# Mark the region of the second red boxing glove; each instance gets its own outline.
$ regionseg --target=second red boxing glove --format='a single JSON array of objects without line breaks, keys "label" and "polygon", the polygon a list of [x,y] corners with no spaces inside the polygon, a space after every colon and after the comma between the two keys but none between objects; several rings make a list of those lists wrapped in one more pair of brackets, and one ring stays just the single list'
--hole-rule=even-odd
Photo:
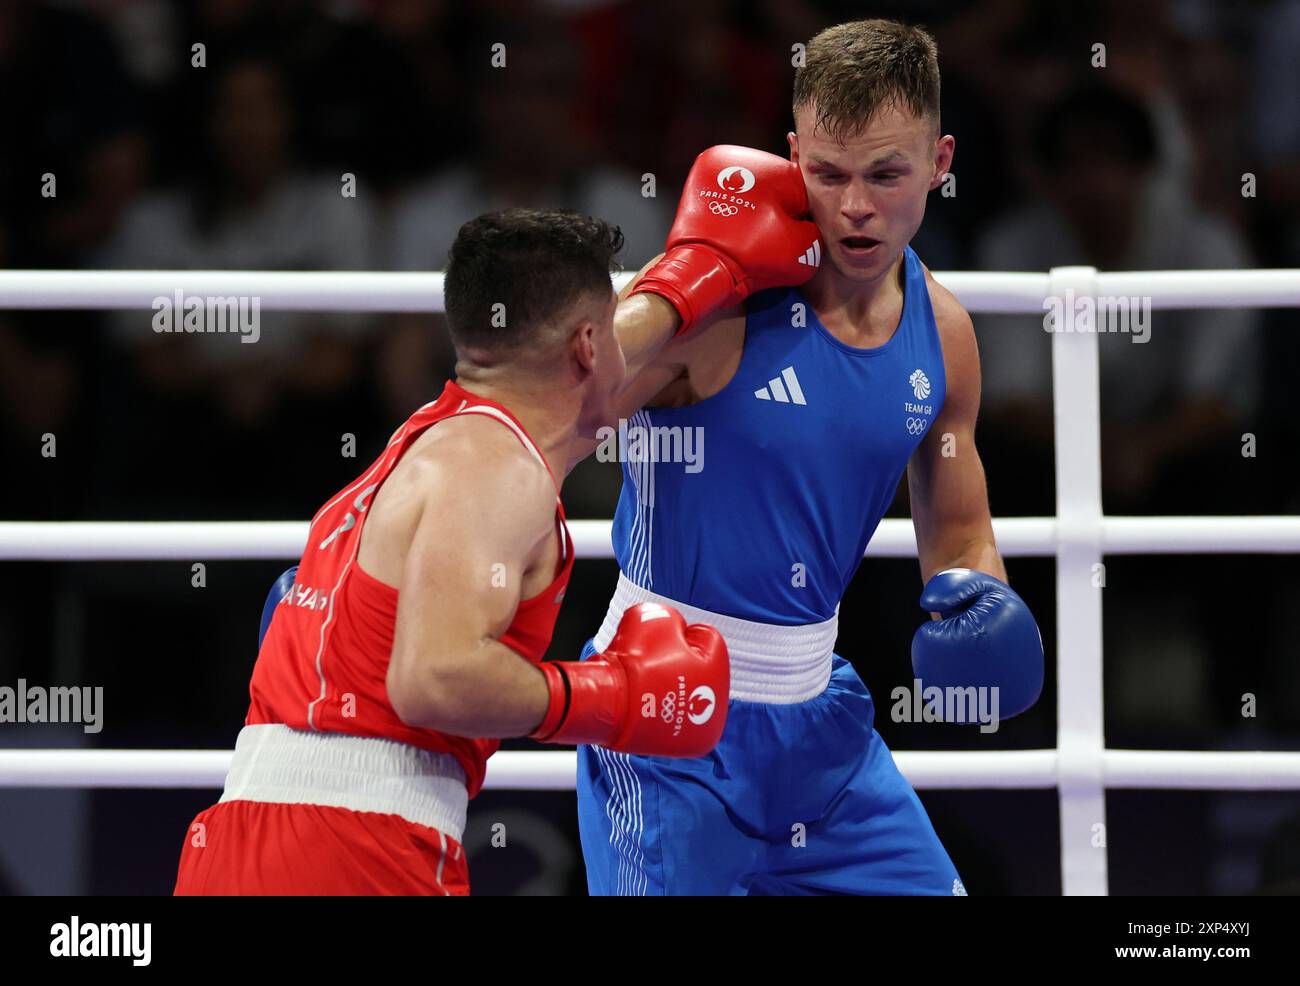
[{"label": "second red boxing glove", "polygon": [[551,700],[545,718],[531,736],[544,742],[596,744],[618,752],[675,757],[701,757],[716,747],[725,726],[729,689],[729,659],[725,641],[715,628],[701,623],[688,626],[678,610],[655,603],[642,603],[627,609],[607,649],[581,662],[544,662],[540,667],[547,680]]}]

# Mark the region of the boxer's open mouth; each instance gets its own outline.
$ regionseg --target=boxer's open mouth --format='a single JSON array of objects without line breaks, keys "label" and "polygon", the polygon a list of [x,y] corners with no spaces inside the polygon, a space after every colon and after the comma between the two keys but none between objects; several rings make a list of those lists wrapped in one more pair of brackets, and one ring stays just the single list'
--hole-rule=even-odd
[{"label": "boxer's open mouth", "polygon": [[872,237],[854,235],[842,238],[840,242],[846,257],[853,260],[860,260],[865,261],[872,256],[882,242]]}]

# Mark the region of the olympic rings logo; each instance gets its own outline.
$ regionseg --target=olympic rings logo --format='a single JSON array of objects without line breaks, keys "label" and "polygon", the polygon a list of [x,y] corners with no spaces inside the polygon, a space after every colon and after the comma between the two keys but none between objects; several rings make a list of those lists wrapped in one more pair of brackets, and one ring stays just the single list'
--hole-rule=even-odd
[{"label": "olympic rings logo", "polygon": [[716,201],[714,201],[709,204],[710,211],[717,215],[727,217],[736,215],[739,210],[737,206]]},{"label": "olympic rings logo", "polygon": [[661,701],[661,717],[665,723],[670,723],[674,718],[676,714],[676,696],[675,692],[668,692]]},{"label": "olympic rings logo", "polygon": [[927,419],[909,417],[906,421],[906,427],[909,434],[914,435],[919,435],[924,431],[928,424]]}]

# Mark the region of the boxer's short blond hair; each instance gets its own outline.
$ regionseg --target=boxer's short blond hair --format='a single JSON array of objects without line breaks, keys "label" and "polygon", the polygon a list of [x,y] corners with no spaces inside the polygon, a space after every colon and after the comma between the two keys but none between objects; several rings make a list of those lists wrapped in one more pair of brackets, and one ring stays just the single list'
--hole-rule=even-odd
[{"label": "boxer's short blond hair", "polygon": [[891,107],[905,108],[919,118],[932,120],[936,133],[939,126],[940,77],[937,47],[932,37],[921,28],[885,19],[868,19],[836,25],[817,34],[806,46],[804,64],[795,70],[793,110],[810,108],[815,112],[814,128],[841,142],[860,133],[881,110]]}]

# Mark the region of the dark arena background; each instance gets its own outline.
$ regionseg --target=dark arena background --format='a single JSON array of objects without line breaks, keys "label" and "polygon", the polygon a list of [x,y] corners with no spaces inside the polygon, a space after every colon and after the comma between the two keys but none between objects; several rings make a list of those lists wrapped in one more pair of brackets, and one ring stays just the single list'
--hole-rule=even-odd
[{"label": "dark arena background", "polygon": [[[864,17],[894,17],[927,27],[941,52],[943,132],[956,135],[955,183],[932,193],[914,249],[934,272],[1039,272],[1077,264],[1105,271],[1300,269],[1300,2],[823,2],[427,0],[90,0],[42,3],[10,0],[0,10],[0,684],[103,689],[98,724],[0,721],[0,892],[10,895],[162,895],[171,893],[188,822],[219,795],[223,767],[206,786],[133,776],[135,760],[57,759],[30,751],[230,751],[245,715],[265,592],[296,554],[202,549],[189,528],[159,527],[146,549],[99,528],[119,548],[67,547],[52,522],[303,522],[360,473],[412,410],[436,397],[454,364],[441,314],[263,309],[260,343],[153,332],[148,308],[34,303],[14,272],[159,270],[438,272],[466,219],[512,205],[577,208],[621,226],[627,272],[661,252],[687,171],[702,148],[728,142],[785,154],[797,47],[828,25]],[[1061,426],[1090,410],[1054,402],[1052,340],[1038,312],[973,314],[984,373],[977,439],[1010,579],[1037,616],[1047,656],[1047,684],[1038,705],[994,732],[891,715],[890,691],[911,682],[910,639],[925,617],[915,552],[870,550],[842,605],[838,646],[876,697],[876,727],[911,778],[971,895],[1244,895],[1300,892],[1300,652],[1293,623],[1300,543],[1300,274],[1248,304],[1214,307],[1216,274],[1199,282],[1211,302],[1161,306],[1162,281],[1129,293],[1155,299],[1150,343],[1100,339],[1100,505],[1144,551],[1051,526],[1090,450],[1060,446]],[[471,803],[465,841],[476,895],[585,895],[573,789],[523,790],[492,783]],[[618,570],[607,551],[578,561],[548,657],[573,661],[602,620]],[[622,482],[619,464],[589,459],[563,488],[570,519],[608,522]],[[1101,665],[1072,643],[1068,609],[1091,613],[1101,599]],[[1065,747],[1095,766],[1104,751],[1177,751],[1176,757],[1106,759],[1105,777],[1068,773]],[[1097,552],[1090,589],[1068,580],[1060,548]],[[1030,780],[990,779],[1005,761],[962,756],[1042,750],[1020,762]],[[1098,813],[1082,847],[1071,797]],[[905,480],[885,523],[909,517]],[[528,740],[509,740],[506,753],[543,749]]]}]

